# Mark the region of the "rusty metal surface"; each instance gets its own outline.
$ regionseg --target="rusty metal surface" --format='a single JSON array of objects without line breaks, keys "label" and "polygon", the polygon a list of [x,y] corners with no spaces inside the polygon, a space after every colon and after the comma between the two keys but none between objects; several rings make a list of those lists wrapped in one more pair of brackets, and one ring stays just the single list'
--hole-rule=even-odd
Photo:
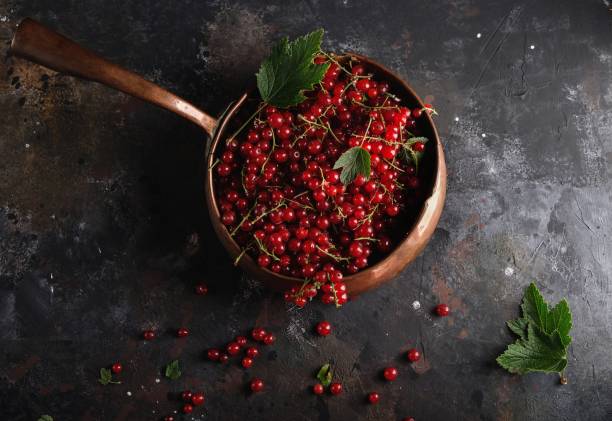
[{"label": "rusty metal surface", "polygon": [[[6,0],[0,3],[0,329],[0,419],[31,420],[48,413],[58,420],[154,420],[180,407],[169,396],[185,387],[202,388],[209,398],[204,408],[185,418],[220,420],[398,420],[409,414],[419,420],[603,420],[612,418],[611,204],[612,106],[612,16],[605,1],[530,1],[366,2],[352,1],[240,2],[32,1]],[[326,47],[335,51],[350,50],[370,56],[398,72],[442,113],[437,122],[446,147],[449,176],[448,201],[439,227],[423,255],[393,281],[338,310],[313,304],[301,312],[286,308],[281,299],[245,277],[225,257],[208,224],[203,198],[203,138],[200,130],[166,112],[95,84],[77,81],[30,64],[4,57],[15,23],[30,15],[216,114],[247,85],[270,44],[282,35],[297,35],[321,26],[327,29]],[[553,375],[512,376],[495,366],[494,358],[512,339],[503,322],[517,315],[522,289],[534,278],[551,302],[567,296],[575,316],[567,386],[559,386]],[[202,353],[208,346],[220,346],[257,323],[272,329],[279,339],[247,373],[234,363],[224,367],[203,361]],[[316,398],[308,390],[317,367],[332,358],[347,391],[341,396]],[[103,387],[96,382],[99,368],[117,360],[123,362],[122,384]],[[186,374],[175,383],[162,378],[159,368],[175,357],[182,361]],[[243,388],[252,374],[266,379],[266,392],[250,397]],[[313,325],[323,317],[333,322],[335,333],[323,340],[312,334]],[[413,367],[399,357],[412,344],[422,348],[424,359]],[[394,384],[383,384],[379,371],[392,362],[401,373]],[[438,301],[447,301],[454,313],[444,320],[428,313]],[[158,328],[160,339],[145,344],[137,336],[146,327]],[[209,296],[195,296],[192,285],[203,279],[211,286]],[[193,333],[185,340],[176,340],[169,331],[187,324]],[[364,403],[365,393],[376,389],[382,400],[375,408]]]}]

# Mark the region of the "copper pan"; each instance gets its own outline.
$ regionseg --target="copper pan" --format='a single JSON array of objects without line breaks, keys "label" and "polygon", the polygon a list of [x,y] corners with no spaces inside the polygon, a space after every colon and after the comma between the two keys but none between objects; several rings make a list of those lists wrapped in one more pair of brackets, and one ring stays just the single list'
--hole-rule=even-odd
[{"label": "copper pan", "polygon": [[[232,258],[236,259],[242,252],[221,221],[215,197],[212,169],[221,141],[240,122],[240,116],[256,99],[253,94],[246,93],[230,106],[221,119],[217,120],[185,100],[125,69],[104,59],[33,20],[26,17],[18,26],[10,48],[11,54],[42,65],[59,72],[98,82],[166,109],[200,126],[212,140],[205,157],[207,167],[205,183],[205,197],[212,225],[220,241]],[[387,257],[370,267],[353,275],[345,277],[348,293],[358,294],[393,278],[418,256],[433,234],[440,217],[445,200],[447,176],[443,148],[432,120],[428,114],[424,118],[424,134],[431,140],[427,145],[424,179],[427,185],[426,197],[414,223],[396,247]],[[366,57],[351,53],[335,56],[341,61],[354,57],[363,63],[368,71],[390,83],[392,91],[401,98],[404,104],[412,108],[424,106],[422,102],[409,85],[383,66]],[[241,268],[273,289],[285,290],[295,285],[301,285],[302,280],[274,273],[258,266],[252,258],[246,254],[237,262]]]}]

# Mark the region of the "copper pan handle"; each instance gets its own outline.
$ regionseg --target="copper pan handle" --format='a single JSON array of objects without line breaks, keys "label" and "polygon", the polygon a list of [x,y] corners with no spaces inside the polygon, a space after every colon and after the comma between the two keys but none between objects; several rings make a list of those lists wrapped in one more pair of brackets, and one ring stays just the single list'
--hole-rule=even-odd
[{"label": "copper pan handle", "polygon": [[32,19],[26,18],[19,24],[11,44],[10,53],[16,56],[24,58],[59,72],[95,81],[128,94],[159,106],[175,113],[193,122],[203,128],[210,137],[216,125],[216,120],[190,103],[135,74],[109,61],[102,58],[65,37],[49,29]]}]

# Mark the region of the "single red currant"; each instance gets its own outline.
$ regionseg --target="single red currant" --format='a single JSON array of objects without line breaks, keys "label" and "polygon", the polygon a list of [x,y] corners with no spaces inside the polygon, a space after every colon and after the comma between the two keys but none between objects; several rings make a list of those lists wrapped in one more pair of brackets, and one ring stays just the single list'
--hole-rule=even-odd
[{"label": "single red currant", "polygon": [[123,368],[121,363],[116,363],[112,365],[111,370],[114,374],[118,374],[122,372],[122,368]]},{"label": "single red currant", "polygon": [[335,382],[330,384],[330,392],[334,395],[338,395],[342,393],[343,389],[343,387],[341,383]]},{"label": "single red currant", "polygon": [[191,403],[195,406],[199,406],[205,403],[205,397],[203,393],[199,392],[198,393],[194,393],[191,398]]},{"label": "single red currant", "polygon": [[436,306],[435,310],[438,316],[443,317],[448,316],[450,312],[450,309],[448,305],[444,304],[440,304]]},{"label": "single red currant", "polygon": [[227,345],[226,351],[228,354],[233,356],[238,354],[240,350],[240,346],[239,344],[235,342],[232,342]]},{"label": "single red currant", "polygon": [[246,346],[247,342],[247,338],[243,336],[238,336],[235,338],[235,342],[241,347],[242,347]]},{"label": "single red currant", "polygon": [[186,390],[181,392],[181,399],[185,402],[190,402],[192,398],[193,394],[190,390]]},{"label": "single red currant", "polygon": [[370,404],[376,404],[379,402],[380,398],[379,394],[376,392],[372,392],[368,394],[368,400]]},{"label": "single red currant", "polygon": [[203,284],[197,284],[195,288],[195,293],[198,295],[206,295],[208,291],[208,289],[207,285]]},{"label": "single red currant", "polygon": [[316,327],[317,333],[321,336],[326,336],[330,334],[331,332],[331,324],[327,321],[323,321],[319,323],[318,323]]},{"label": "single red currant", "polygon": [[187,337],[189,335],[189,331],[187,328],[183,327],[182,327],[177,330],[177,336],[181,338]]},{"label": "single red currant", "polygon": [[262,391],[264,387],[264,383],[262,379],[257,378],[253,378],[250,383],[250,387],[251,391],[255,393],[258,392]]},{"label": "single red currant", "polygon": [[221,353],[218,359],[219,363],[224,364],[228,362],[229,358],[229,356],[227,354],[223,353]]},{"label": "single red currant", "polygon": [[211,348],[207,350],[207,358],[211,361],[216,361],[219,359],[220,355],[221,354],[219,350],[215,348]]},{"label": "single red currant", "polygon": [[262,340],[265,345],[270,345],[275,342],[276,338],[275,337],[272,333],[269,333],[264,336],[263,340]]},{"label": "single red currant", "polygon": [[184,414],[188,414],[192,413],[193,409],[193,406],[190,404],[186,404],[182,407],[182,411]]},{"label": "single red currant", "polygon": [[324,393],[324,388],[322,384],[318,383],[317,382],[314,386],[313,384],[313,393],[317,395],[320,395]]},{"label": "single red currant", "polygon": [[250,368],[252,365],[254,361],[251,357],[244,357],[241,362],[242,367],[246,368]]},{"label": "single red currant", "polygon": [[414,362],[418,361],[420,358],[420,353],[417,349],[413,348],[407,352],[407,357],[409,361]]},{"label": "single red currant", "polygon": [[256,341],[262,341],[264,337],[267,333],[263,328],[257,327],[253,329],[251,334],[252,338]]},{"label": "single red currant", "polygon": [[258,356],[259,354],[259,352],[257,348],[255,347],[248,347],[246,351],[246,355],[251,358],[254,358]]},{"label": "single red currant", "polygon": [[147,330],[143,332],[143,339],[149,341],[155,339],[155,332],[152,330]]},{"label": "single red currant", "polygon": [[397,369],[393,367],[387,367],[386,369],[385,367],[383,374],[384,378],[388,381],[393,381],[397,379],[398,373]]}]

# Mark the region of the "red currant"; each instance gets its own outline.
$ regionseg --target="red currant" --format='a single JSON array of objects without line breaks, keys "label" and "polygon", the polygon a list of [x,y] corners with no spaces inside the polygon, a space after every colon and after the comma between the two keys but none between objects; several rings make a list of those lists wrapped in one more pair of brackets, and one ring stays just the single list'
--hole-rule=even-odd
[{"label": "red currant", "polygon": [[182,392],[181,393],[181,399],[185,402],[191,402],[191,401],[193,394],[190,390],[186,390]]},{"label": "red currant", "polygon": [[143,332],[143,339],[149,341],[155,339],[155,332],[152,330],[147,330]]},{"label": "red currant", "polygon": [[313,393],[317,395],[320,395],[324,393],[324,388],[322,384],[318,383],[316,383],[313,387]]},{"label": "red currant", "polygon": [[335,382],[330,384],[330,392],[334,395],[338,395],[342,393],[343,389],[343,387],[341,383]]},{"label": "red currant", "polygon": [[256,341],[262,341],[267,332],[262,328],[261,328],[258,327],[253,329],[251,334],[252,338]]},{"label": "red currant", "polygon": [[240,350],[240,346],[239,344],[235,342],[232,342],[227,345],[226,351],[229,355],[233,356],[238,354]]},{"label": "red currant", "polygon": [[177,330],[177,336],[181,338],[187,337],[189,335],[189,331],[187,328],[183,327],[182,327]]},{"label": "red currant", "polygon": [[330,323],[326,321],[321,321],[323,322],[318,323],[316,327],[317,333],[321,336],[326,336],[330,334],[331,332],[331,325]]},{"label": "red currant", "polygon": [[436,306],[435,310],[438,316],[443,317],[448,316],[450,312],[450,309],[448,305],[444,304],[440,304]]},{"label": "red currant", "polygon": [[116,363],[112,365],[111,369],[112,373],[117,374],[121,373],[122,371],[122,364],[118,363]]},{"label": "red currant", "polygon": [[247,338],[243,336],[238,336],[235,338],[235,342],[241,347],[242,347],[246,346],[247,342]]},{"label": "red currant", "polygon": [[257,357],[259,354],[259,352],[257,348],[255,347],[249,347],[248,349],[247,347],[246,353],[248,357],[253,358]]},{"label": "red currant", "polygon": [[407,357],[409,361],[414,362],[418,361],[420,358],[420,353],[417,349],[413,348],[407,352]]},{"label": "red currant", "polygon": [[397,378],[398,374],[398,372],[396,368],[392,367],[388,367],[384,369],[383,375],[385,379],[389,381],[393,381]]},{"label": "red currant", "polygon": [[258,378],[255,378],[251,380],[250,384],[250,388],[252,392],[259,392],[263,390],[264,386],[264,381]]},{"label": "red currant", "polygon": [[207,358],[211,361],[217,361],[219,358],[221,354],[219,350],[215,348],[212,348],[207,350]]},{"label": "red currant", "polygon": [[195,288],[195,293],[198,295],[206,295],[208,291],[208,289],[207,285],[203,284],[197,284]]},{"label": "red currant", "polygon": [[376,404],[379,402],[380,398],[379,394],[376,392],[372,392],[368,394],[368,400],[370,404]]},{"label": "red currant", "polygon": [[204,404],[205,400],[204,394],[200,392],[196,393],[194,393],[191,398],[191,403],[195,406],[199,406],[203,404]]},{"label": "red currant", "polygon": [[245,368],[249,368],[251,367],[253,363],[253,359],[250,357],[244,357],[241,362],[241,365]]},{"label": "red currant", "polygon": [[188,414],[192,413],[193,409],[193,406],[190,404],[186,404],[182,407],[182,411],[184,414]]},{"label": "red currant", "polygon": [[270,345],[275,342],[276,338],[275,337],[272,333],[269,333],[264,336],[263,340],[262,340],[265,345]]}]

